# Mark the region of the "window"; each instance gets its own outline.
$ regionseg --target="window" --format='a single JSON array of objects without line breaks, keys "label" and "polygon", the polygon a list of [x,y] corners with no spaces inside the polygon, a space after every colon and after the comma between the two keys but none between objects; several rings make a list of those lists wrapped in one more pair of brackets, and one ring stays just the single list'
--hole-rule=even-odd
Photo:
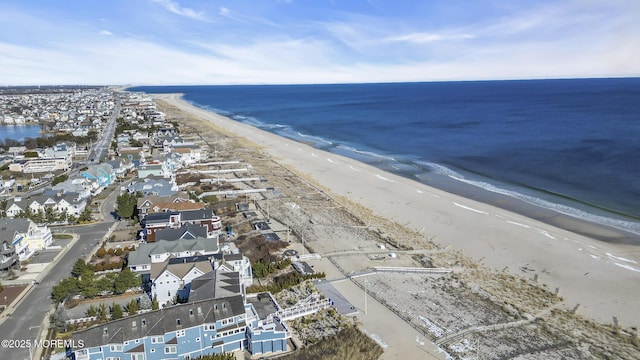
[{"label": "window", "polygon": [[160,343],[164,343],[164,337],[162,336],[152,336],[151,339],[151,343],[154,344]]},{"label": "window", "polygon": [[133,328],[136,328],[137,327],[137,323],[134,319],[131,324],[132,329]]},{"label": "window", "polygon": [[103,335],[106,335],[104,336],[108,335],[108,329],[109,328],[105,327],[103,329]]},{"label": "window", "polygon": [[176,354],[177,352],[177,347],[175,346],[165,346],[164,351],[165,354]]},{"label": "window", "polygon": [[176,319],[176,325],[179,326],[181,325],[181,320],[180,319]]},{"label": "window", "polygon": [[201,338],[199,337],[198,336],[195,340],[196,342],[200,342]]},{"label": "window", "polygon": [[142,319],[141,321],[141,325],[144,326],[146,326],[146,319]]},{"label": "window", "polygon": [[192,316],[193,316],[193,310],[191,309],[189,309],[189,315]]},{"label": "window", "polygon": [[154,353],[155,351],[154,347],[153,349],[152,347],[150,350],[150,353]]},{"label": "window", "polygon": [[135,354],[131,354],[131,360],[144,360],[144,353],[133,353]]},{"label": "window", "polygon": [[110,351],[113,352],[122,352],[123,350],[123,345],[121,344],[114,344],[110,345]]},{"label": "window", "polygon": [[216,329],[215,324],[205,324],[204,326],[204,330],[207,331],[212,331]]},{"label": "window", "polygon": [[177,330],[176,333],[176,337],[181,337],[185,336],[185,330],[183,329],[181,330]]}]

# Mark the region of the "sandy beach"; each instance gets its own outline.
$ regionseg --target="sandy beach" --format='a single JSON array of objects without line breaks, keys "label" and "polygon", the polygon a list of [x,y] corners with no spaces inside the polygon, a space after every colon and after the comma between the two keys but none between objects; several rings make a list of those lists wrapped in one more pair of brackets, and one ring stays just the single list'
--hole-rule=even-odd
[{"label": "sandy beach", "polygon": [[[395,239],[399,242],[411,240],[411,246],[430,241],[443,248],[458,252],[480,264],[497,272],[513,274],[545,285],[563,299],[559,307],[568,310],[573,309],[586,318],[604,324],[612,324],[616,318],[621,327],[640,326],[640,303],[637,290],[640,283],[640,250],[637,246],[604,242],[558,228],[493,206],[463,198],[381,170],[348,158],[325,152],[304,144],[280,137],[194,106],[182,100],[179,93],[153,96],[206,121],[232,136],[244,139],[259,146],[263,153],[297,174],[311,181],[335,198],[361,205],[373,214],[390,220],[413,231],[413,239]],[[344,251],[354,249],[358,244],[335,244],[323,251]],[[343,267],[349,267],[349,262],[358,260],[349,258],[342,263]],[[375,227],[380,224],[366,224]]]}]

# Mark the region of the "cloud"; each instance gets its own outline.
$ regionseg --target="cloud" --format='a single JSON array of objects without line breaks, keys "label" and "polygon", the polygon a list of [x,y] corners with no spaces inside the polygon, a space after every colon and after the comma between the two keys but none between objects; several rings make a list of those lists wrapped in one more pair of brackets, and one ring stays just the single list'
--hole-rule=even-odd
[{"label": "cloud", "polygon": [[411,33],[404,35],[394,36],[383,39],[383,41],[394,42],[404,42],[421,44],[439,41],[452,40],[457,40],[472,39],[476,36],[469,34],[461,34],[447,35],[432,33]]},{"label": "cloud", "polygon": [[192,8],[183,7],[178,3],[174,1],[170,0],[151,0],[154,2],[159,4],[169,11],[176,14],[193,19],[202,21],[206,21],[207,19],[204,12],[191,9]]},{"label": "cloud", "polygon": [[107,30],[102,30],[98,33],[100,33],[100,35],[108,36],[112,36],[114,34]]}]

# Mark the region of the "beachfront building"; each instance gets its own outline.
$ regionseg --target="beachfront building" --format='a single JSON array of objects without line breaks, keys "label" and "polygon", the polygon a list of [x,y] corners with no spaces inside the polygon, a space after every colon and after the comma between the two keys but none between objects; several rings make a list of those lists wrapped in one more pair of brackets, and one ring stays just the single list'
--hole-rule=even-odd
[{"label": "beachfront building", "polygon": [[213,271],[211,260],[211,256],[194,256],[185,258],[167,258],[164,262],[151,263],[151,271],[150,278],[152,298],[156,299],[161,307],[176,303],[184,299],[188,299],[190,286],[192,280],[200,276]]},{"label": "beachfront building", "polygon": [[162,229],[177,229],[187,224],[203,226],[207,228],[207,238],[217,238],[220,234],[222,229],[222,225],[220,217],[216,216],[211,209],[201,209],[199,210],[171,211],[149,214],[143,219],[144,232],[145,238],[147,242],[151,242],[155,241],[155,232]]},{"label": "beachfront building", "polygon": [[187,359],[209,354],[231,352],[247,349],[254,355],[285,351],[292,333],[277,316],[272,316],[279,307],[270,294],[260,294],[258,300],[249,301],[245,295],[237,273],[221,273],[212,271],[192,280],[187,303],[172,306],[123,318],[73,333],[72,338],[76,344],[83,342],[83,348],[72,349],[76,360],[120,359]]},{"label": "beachfront building", "polygon": [[146,164],[142,165],[142,163],[137,169],[138,178],[143,179],[149,176],[151,176],[164,177],[165,173],[163,164]]},{"label": "beachfront building", "polygon": [[138,198],[138,204],[139,216],[142,220],[147,214],[151,214],[167,212],[175,212],[193,210],[201,210],[205,208],[205,202],[196,202],[188,198],[180,197],[183,195],[175,196],[156,196],[152,195],[145,198]]},{"label": "beachfront building", "polygon": [[144,281],[149,281],[151,274],[151,266],[155,263],[161,263],[170,258],[188,258],[196,256],[212,256],[220,251],[217,238],[210,239],[206,238],[198,238],[191,240],[187,240],[173,241],[163,240],[152,243],[140,244],[135,251],[129,253],[128,261],[128,265],[131,270],[141,275]]},{"label": "beachfront building", "polygon": [[233,253],[229,254],[217,254],[214,258],[214,270],[229,273],[234,272],[239,274],[240,282],[246,287],[253,285],[253,278],[251,264],[249,258],[239,253]]},{"label": "beachfront building", "polygon": [[168,153],[175,154],[179,154],[180,162],[184,165],[190,165],[202,161],[206,158],[206,153],[197,145],[193,143],[176,143],[168,145]]},{"label": "beachfront building", "polygon": [[172,179],[158,178],[152,177],[148,177],[140,181],[136,182],[132,182],[128,185],[127,190],[128,192],[133,193],[140,192],[144,198],[152,195],[159,196],[168,196],[175,195],[179,191],[178,187]]}]

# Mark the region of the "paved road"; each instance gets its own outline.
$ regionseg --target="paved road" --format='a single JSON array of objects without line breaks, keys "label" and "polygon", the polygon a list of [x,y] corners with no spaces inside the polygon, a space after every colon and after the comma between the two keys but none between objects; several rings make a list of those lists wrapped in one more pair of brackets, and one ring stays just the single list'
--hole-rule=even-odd
[{"label": "paved road", "polygon": [[89,156],[89,161],[92,163],[99,163],[106,157],[114,135],[118,116],[121,108],[121,104],[120,100],[116,100],[116,105],[111,117],[103,130],[98,142],[94,144]]},{"label": "paved road", "polygon": [[[33,290],[15,309],[12,315],[0,325],[0,340],[34,340],[39,334],[44,320],[53,303],[48,299],[53,288],[60,280],[69,276],[72,267],[78,258],[84,257],[92,251],[115,221],[108,213],[113,210],[115,199],[120,192],[116,190],[107,197],[101,210],[105,220],[101,223],[91,225],[54,228],[55,232],[72,232],[79,235],[79,239],[72,248],[68,249],[67,253],[53,266],[49,272]],[[6,348],[0,347],[0,359],[13,359],[17,360],[30,359],[30,353],[28,348]]]}]

